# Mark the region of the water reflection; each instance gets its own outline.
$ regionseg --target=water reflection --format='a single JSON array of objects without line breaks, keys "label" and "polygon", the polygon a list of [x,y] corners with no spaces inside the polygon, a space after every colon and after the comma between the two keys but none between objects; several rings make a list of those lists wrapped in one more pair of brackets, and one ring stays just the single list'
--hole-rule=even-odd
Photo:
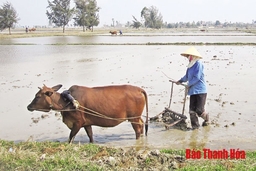
[{"label": "water reflection", "polygon": [[209,143],[208,136],[209,138],[210,128],[212,127],[208,126],[207,127],[203,127],[203,128],[191,131],[190,137],[189,140],[189,148],[192,149],[201,149],[205,148],[208,143]]},{"label": "water reflection", "polygon": [[239,35],[232,36],[228,35],[217,36],[209,35],[196,35],[198,36],[190,35],[165,35],[161,36],[157,35],[152,35],[128,36],[130,35],[124,36],[117,36],[98,35],[94,36],[55,36],[47,37],[25,38],[21,38],[5,39],[1,40],[0,44],[4,45],[5,44],[9,45],[14,44],[27,44],[40,45],[63,44],[102,44],[106,43],[111,44],[127,44],[131,43],[136,44],[144,44],[149,42],[152,43],[179,43],[183,42],[206,43],[235,43],[239,42],[244,43],[255,43],[255,36],[249,35],[251,36]]}]

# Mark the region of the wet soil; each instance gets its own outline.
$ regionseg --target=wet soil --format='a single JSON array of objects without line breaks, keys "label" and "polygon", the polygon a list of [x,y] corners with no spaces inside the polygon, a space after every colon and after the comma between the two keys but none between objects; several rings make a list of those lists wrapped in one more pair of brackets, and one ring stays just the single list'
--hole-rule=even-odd
[{"label": "wet soil", "polygon": [[[170,99],[170,85],[169,78],[178,79],[185,74],[187,62],[180,54],[189,46],[153,46],[137,45],[127,46],[123,45],[111,46],[99,45],[95,46],[65,45],[61,46],[45,45],[0,45],[1,58],[0,81],[1,105],[0,114],[1,118],[0,131],[0,138],[5,140],[22,141],[32,140],[39,141],[55,141],[66,142],[70,131],[64,124],[59,113],[54,111],[47,113],[27,111],[26,106],[30,103],[38,89],[44,84],[51,86],[63,83],[62,91],[74,84],[89,86],[100,86],[118,84],[132,84],[143,88],[147,91],[149,98],[149,114],[151,118],[157,115],[167,107]],[[152,149],[169,148],[183,149],[188,148],[203,148],[220,149],[239,148],[245,150],[255,150],[256,141],[256,131],[255,126],[256,116],[255,109],[256,99],[254,95],[256,81],[255,77],[256,51],[255,46],[195,46],[203,56],[202,60],[205,66],[205,74],[208,86],[208,95],[206,109],[210,116],[211,124],[207,127],[202,127],[198,130],[192,131],[184,131],[176,128],[166,129],[162,122],[150,122],[148,136],[144,136],[135,141],[135,135],[130,123],[125,122],[113,128],[93,127],[95,143],[109,146],[122,147],[147,147]],[[180,86],[175,86],[171,109],[178,112],[182,111],[184,92],[184,88]],[[88,143],[88,137],[82,128],[75,139],[75,143]],[[188,118],[188,103],[186,103],[185,114]],[[189,117],[186,122],[189,126]]]}]

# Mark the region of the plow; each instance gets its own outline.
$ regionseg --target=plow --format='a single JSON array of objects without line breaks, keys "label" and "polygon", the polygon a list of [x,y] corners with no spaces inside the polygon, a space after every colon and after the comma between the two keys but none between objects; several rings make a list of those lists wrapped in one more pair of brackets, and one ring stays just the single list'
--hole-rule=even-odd
[{"label": "plow", "polygon": [[171,82],[170,97],[168,107],[165,107],[164,110],[154,117],[150,118],[151,121],[156,121],[165,123],[164,124],[166,129],[170,129],[172,127],[183,130],[187,130],[187,125],[186,121],[187,117],[184,115],[186,102],[187,92],[187,86],[184,84],[179,84],[185,87],[184,91],[184,95],[182,111],[181,113],[175,111],[171,109],[171,107],[173,96],[174,85],[176,81],[172,80],[168,80]]}]

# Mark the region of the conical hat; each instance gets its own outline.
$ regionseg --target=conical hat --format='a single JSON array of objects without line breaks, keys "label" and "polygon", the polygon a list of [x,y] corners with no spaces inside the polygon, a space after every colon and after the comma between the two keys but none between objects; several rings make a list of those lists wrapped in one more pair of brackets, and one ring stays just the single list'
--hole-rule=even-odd
[{"label": "conical hat", "polygon": [[188,49],[183,53],[181,53],[182,56],[187,57],[190,55],[200,58],[202,58],[201,54],[193,47],[192,47]]}]

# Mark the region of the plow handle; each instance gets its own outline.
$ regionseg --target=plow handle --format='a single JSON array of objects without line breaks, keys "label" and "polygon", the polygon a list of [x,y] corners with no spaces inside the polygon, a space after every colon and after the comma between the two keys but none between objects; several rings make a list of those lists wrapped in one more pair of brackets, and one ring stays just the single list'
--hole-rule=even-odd
[{"label": "plow handle", "polygon": [[[184,115],[186,100],[187,95],[188,91],[188,88],[186,84],[180,83],[182,84],[178,84],[184,86],[185,88],[185,93],[183,107],[182,111],[182,115]],[[170,107],[172,97],[173,91],[173,84],[178,82],[172,79],[168,80],[171,82],[172,82],[171,95],[169,106]]]},{"label": "plow handle", "polygon": [[[177,81],[170,79],[169,82],[176,83],[177,83]],[[183,83],[179,84],[186,87],[187,85]]]}]

